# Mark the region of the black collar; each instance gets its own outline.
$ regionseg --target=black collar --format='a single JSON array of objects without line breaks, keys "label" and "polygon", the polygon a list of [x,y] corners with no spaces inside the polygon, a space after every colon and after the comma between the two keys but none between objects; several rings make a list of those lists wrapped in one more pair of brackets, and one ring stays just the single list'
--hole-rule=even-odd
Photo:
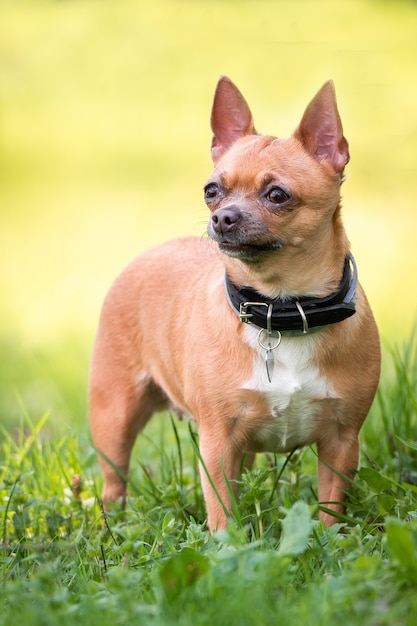
[{"label": "black collar", "polygon": [[300,331],[305,334],[309,329],[336,323],[344,320],[355,313],[355,294],[357,283],[357,271],[354,257],[350,254],[345,260],[343,273],[338,290],[322,298],[306,297],[294,298],[283,300],[279,298],[273,299],[263,296],[250,287],[243,287],[239,290],[225,274],[225,289],[230,304],[239,316],[242,322],[255,325],[270,331]]}]

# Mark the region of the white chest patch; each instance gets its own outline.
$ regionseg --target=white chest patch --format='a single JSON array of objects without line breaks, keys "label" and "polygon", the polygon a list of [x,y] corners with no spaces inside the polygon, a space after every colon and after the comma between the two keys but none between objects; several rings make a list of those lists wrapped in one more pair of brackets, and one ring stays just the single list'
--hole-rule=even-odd
[{"label": "white chest patch", "polygon": [[264,395],[267,399],[270,411],[270,418],[256,436],[256,441],[264,450],[277,451],[289,450],[310,440],[315,426],[315,417],[326,399],[336,397],[330,382],[321,376],[313,361],[314,348],[319,335],[289,337],[283,336],[280,345],[272,352],[274,363],[271,381],[269,380],[265,361],[267,352],[260,346],[257,340],[259,329],[249,326],[245,329],[247,341],[254,350],[255,357],[252,377],[245,383],[244,388],[255,390]]}]

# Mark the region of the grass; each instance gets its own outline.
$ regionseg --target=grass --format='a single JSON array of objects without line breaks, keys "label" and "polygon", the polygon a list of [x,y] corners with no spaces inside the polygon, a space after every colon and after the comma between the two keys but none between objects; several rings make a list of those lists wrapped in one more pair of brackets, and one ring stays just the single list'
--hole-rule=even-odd
[{"label": "grass", "polygon": [[300,623],[324,626],[344,619],[351,625],[413,624],[417,603],[417,485],[415,432],[417,424],[417,343],[415,334],[403,349],[391,350],[386,360],[386,374],[363,432],[361,468],[349,492],[346,516],[329,531],[317,519],[314,449],[305,449],[289,457],[261,454],[254,469],[241,475],[239,500],[235,504],[235,519],[226,531],[211,535],[207,530],[197,468],[196,433],[185,422],[177,422],[165,414],[153,420],[141,436],[133,464],[129,500],[124,514],[115,508],[104,516],[99,499],[101,482],[95,452],[86,433],[70,432],[63,436],[47,437],[47,415],[34,423],[28,415],[13,434],[4,433],[1,455],[0,482],[1,506],[0,527],[1,569],[0,624],[22,623],[26,625],[87,623],[104,625],[129,623],[197,625],[210,624],[251,624]]}]

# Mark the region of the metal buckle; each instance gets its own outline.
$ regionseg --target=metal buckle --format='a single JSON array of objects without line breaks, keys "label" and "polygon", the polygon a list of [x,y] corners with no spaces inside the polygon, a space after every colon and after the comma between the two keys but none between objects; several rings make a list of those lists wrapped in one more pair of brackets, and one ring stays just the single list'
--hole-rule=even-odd
[{"label": "metal buckle", "polygon": [[303,334],[307,334],[309,329],[308,322],[304,311],[300,303],[299,303],[296,299],[295,304],[299,312],[302,319],[303,327],[303,331],[302,329]]},{"label": "metal buckle", "polygon": [[[245,302],[240,304],[239,317],[242,322],[248,324],[254,324],[250,319],[254,315],[252,313],[248,313],[247,308],[254,306],[263,306],[268,308],[271,306],[264,302]],[[272,309],[269,311],[268,309],[267,324],[271,325],[270,318],[272,314]]]}]

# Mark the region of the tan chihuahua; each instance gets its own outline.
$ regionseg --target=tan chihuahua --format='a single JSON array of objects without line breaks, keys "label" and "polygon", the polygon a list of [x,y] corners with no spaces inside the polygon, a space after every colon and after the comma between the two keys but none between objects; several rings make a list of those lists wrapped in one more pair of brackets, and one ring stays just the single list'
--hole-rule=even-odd
[{"label": "tan chihuahua", "polygon": [[358,434],[374,397],[380,373],[380,349],[376,325],[363,290],[357,282],[356,268],[341,219],[340,188],[349,153],[337,108],[333,83],[328,81],[309,104],[293,137],[283,139],[257,134],[248,105],[235,85],[226,77],[219,78],[211,114],[213,173],[203,190],[209,210],[208,239],[190,238],[174,240],[137,257],[114,283],[104,303],[93,353],[90,386],[91,429],[105,478],[103,502],[125,500],[130,455],[136,436],[154,412],[168,406],[195,419],[199,429],[202,485],[207,508],[209,530],[226,527],[231,506],[227,482],[238,478],[244,456],[264,451],[285,452],[316,442],[318,451],[318,499],[329,511],[320,514],[327,526],[336,521],[358,462]]}]

